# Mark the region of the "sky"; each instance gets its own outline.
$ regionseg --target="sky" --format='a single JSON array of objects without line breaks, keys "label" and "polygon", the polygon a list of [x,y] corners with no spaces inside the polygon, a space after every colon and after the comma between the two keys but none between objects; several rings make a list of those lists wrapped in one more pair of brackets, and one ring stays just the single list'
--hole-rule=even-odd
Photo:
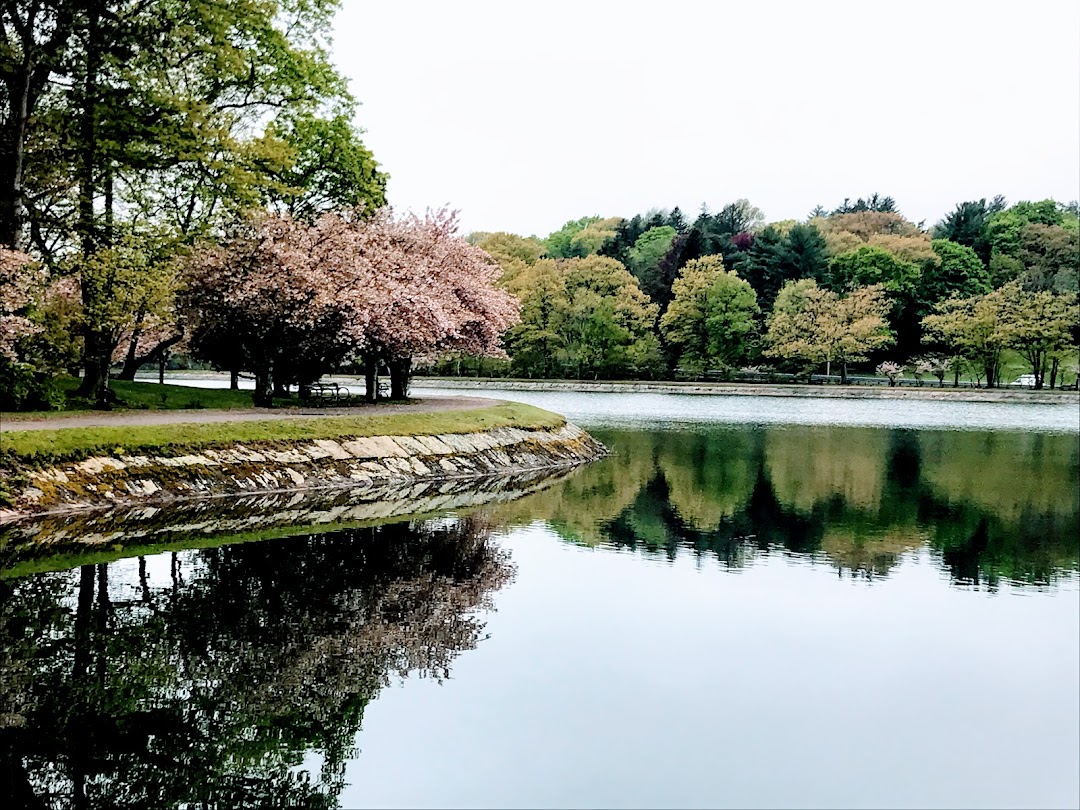
[{"label": "sky", "polygon": [[933,224],[960,201],[1003,194],[1010,201],[1051,197],[1063,201],[1080,198],[1080,2],[1023,2],[783,2],[714,0],[523,2],[345,0],[335,22],[333,57],[360,103],[355,122],[367,131],[363,138],[389,176],[388,199],[398,211],[447,205],[460,211],[462,229],[544,235],[583,215],[622,216],[679,205],[689,215],[747,197],[771,220],[802,219],[817,204],[830,208],[874,191],[894,197],[909,219]]}]

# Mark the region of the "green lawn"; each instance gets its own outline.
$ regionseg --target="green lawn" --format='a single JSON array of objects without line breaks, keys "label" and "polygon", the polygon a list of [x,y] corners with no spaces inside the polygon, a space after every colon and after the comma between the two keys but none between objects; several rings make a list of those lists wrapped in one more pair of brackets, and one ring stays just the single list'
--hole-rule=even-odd
[{"label": "green lawn", "polygon": [[[188,386],[112,380],[109,385],[119,399],[113,408],[117,410],[131,409],[140,410],[229,409],[252,407],[252,391],[200,388]],[[63,411],[81,411],[94,409],[92,400],[73,396],[81,380],[71,377],[64,377],[59,380],[59,385],[68,397]],[[2,415],[5,419],[16,418],[35,418],[57,413],[54,411],[37,411]],[[275,399],[275,405],[286,406],[299,404],[297,399]]]},{"label": "green lawn", "polygon": [[123,454],[155,454],[165,449],[172,453],[195,452],[202,448],[234,444],[387,435],[423,435],[473,432],[508,426],[531,428],[558,427],[566,423],[562,416],[528,405],[510,403],[467,410],[370,416],[356,415],[227,422],[129,426],[75,427],[50,430],[0,432],[0,459],[11,462],[45,462],[80,459],[96,453]]}]

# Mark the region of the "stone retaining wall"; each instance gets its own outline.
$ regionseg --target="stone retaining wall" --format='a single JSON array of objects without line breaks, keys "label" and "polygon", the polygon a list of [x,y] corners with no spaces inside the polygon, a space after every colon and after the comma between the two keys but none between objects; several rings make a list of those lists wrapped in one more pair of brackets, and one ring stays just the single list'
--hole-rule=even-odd
[{"label": "stone retaining wall", "polygon": [[565,381],[446,378],[415,378],[412,387],[418,392],[427,387],[447,389],[601,393],[661,393],[711,395],[867,399],[905,399],[974,402],[1012,402],[1034,404],[1080,403],[1080,394],[1074,391],[1040,391],[997,389],[955,389],[926,386],[917,388],[880,386],[796,385],[714,383]]},{"label": "stone retaining wall", "polygon": [[20,483],[14,508],[0,511],[0,523],[49,512],[165,502],[180,499],[334,488],[369,489],[379,487],[514,474],[571,467],[605,455],[606,449],[579,427],[567,424],[553,429],[498,428],[483,432],[418,436],[341,437],[337,440],[281,441],[208,448],[192,455],[133,455],[97,456],[44,469],[22,469],[15,474]]},{"label": "stone retaining wall", "polygon": [[235,497],[182,499],[163,505],[115,506],[111,508],[48,513],[0,527],[0,579],[29,570],[63,570],[89,554],[111,559],[155,549],[195,547],[377,524],[404,519],[418,519],[508,502],[556,483],[572,472],[568,468],[516,474],[378,485],[367,488],[327,488],[244,495]]}]

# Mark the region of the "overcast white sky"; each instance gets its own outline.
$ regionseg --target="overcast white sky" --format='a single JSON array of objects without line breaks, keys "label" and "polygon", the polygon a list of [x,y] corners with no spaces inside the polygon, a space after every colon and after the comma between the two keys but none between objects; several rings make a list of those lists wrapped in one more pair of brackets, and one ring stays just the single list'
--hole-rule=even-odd
[{"label": "overcast white sky", "polygon": [[389,175],[389,202],[400,210],[448,204],[461,210],[463,229],[547,234],[572,217],[630,215],[655,207],[679,206],[693,215],[704,201],[713,210],[746,196],[772,220],[803,217],[818,203],[830,207],[875,191],[895,197],[907,217],[932,223],[960,201],[1003,193],[1009,199],[1080,198],[1080,2],[824,2],[687,2],[590,2],[345,1],[335,26],[334,57],[361,103],[356,122],[367,130],[365,140]]}]

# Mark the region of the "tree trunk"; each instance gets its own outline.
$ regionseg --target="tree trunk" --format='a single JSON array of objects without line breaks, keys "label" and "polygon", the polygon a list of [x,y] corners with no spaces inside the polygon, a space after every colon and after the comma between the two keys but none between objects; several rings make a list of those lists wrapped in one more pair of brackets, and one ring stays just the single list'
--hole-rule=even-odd
[{"label": "tree trunk", "polygon": [[[139,367],[137,360],[138,346],[142,331],[142,325],[144,318],[144,313],[140,312],[136,319],[136,323],[129,340],[128,347],[122,369],[118,376],[118,379],[130,381],[134,380],[137,371]],[[111,220],[111,213],[108,218]]]},{"label": "tree trunk", "polygon": [[165,373],[169,355],[167,352],[161,354],[159,360],[158,379],[159,385],[164,385],[165,381]]},{"label": "tree trunk", "polygon": [[408,391],[412,365],[412,358],[400,358],[390,362],[389,367],[391,382],[391,399],[398,400],[404,400],[408,398]]},{"label": "tree trunk", "polygon": [[366,401],[372,404],[378,402],[378,360],[373,356],[365,356],[364,361],[365,385],[365,397]]},{"label": "tree trunk", "polygon": [[110,337],[107,333],[93,331],[88,333],[84,339],[83,379],[76,393],[80,396],[94,399],[95,407],[107,409],[114,397],[109,388],[109,368],[111,364],[111,357],[114,346]]},{"label": "tree trunk", "polygon": [[31,103],[30,94],[30,71],[25,69],[24,73],[8,83],[8,125],[3,135],[3,143],[0,149],[0,244],[20,250],[25,248],[25,210],[23,184],[26,132]]},{"label": "tree trunk", "polygon": [[239,390],[239,370],[230,370],[230,390]]},{"label": "tree trunk", "polygon": [[253,403],[255,407],[262,407],[269,408],[273,407],[273,381],[272,364],[268,364],[262,369],[255,371],[255,389],[253,393]]},{"label": "tree trunk", "polygon": [[[76,175],[78,190],[76,231],[80,238],[83,258],[89,256],[97,246],[94,210],[95,183],[94,172],[97,157],[96,122],[97,76],[100,65],[100,6],[91,3],[87,21],[85,75],[82,90]],[[111,360],[112,342],[103,331],[88,326],[84,339],[84,378],[78,393],[84,396],[94,395],[96,407],[108,407],[108,370]],[[108,295],[106,291],[83,281],[82,288],[83,305],[89,311],[97,303],[95,296]]]},{"label": "tree trunk", "polygon": [[25,4],[9,4],[13,14],[21,16],[5,34],[5,47],[22,55],[20,63],[13,65],[3,78],[7,100],[7,107],[3,129],[0,133],[0,245],[25,250],[27,240],[25,232],[26,214],[24,191],[25,148],[28,135],[28,122],[36,111],[37,103],[71,37],[77,3],[57,3],[55,20],[46,41],[34,42],[35,26],[25,15],[39,12],[38,7]]},{"label": "tree trunk", "polygon": [[133,355],[130,346],[121,372],[117,375],[117,379],[130,381],[135,379],[135,375],[142,366],[152,362],[160,363],[167,360],[171,355],[171,348],[182,339],[183,334],[176,334],[159,343],[150,350],[141,355]]},{"label": "tree trunk", "polygon": [[954,375],[953,388],[959,388],[960,365],[957,361],[954,365]]},{"label": "tree trunk", "polygon": [[1049,388],[1052,390],[1056,388],[1060,362],[1059,358],[1055,357],[1051,361],[1051,367]]},{"label": "tree trunk", "polygon": [[840,365],[840,385],[846,385],[848,376],[847,361],[842,361]]},{"label": "tree trunk", "polygon": [[279,398],[285,398],[289,396],[289,391],[287,386],[282,382],[275,380],[273,386],[273,396]]}]

